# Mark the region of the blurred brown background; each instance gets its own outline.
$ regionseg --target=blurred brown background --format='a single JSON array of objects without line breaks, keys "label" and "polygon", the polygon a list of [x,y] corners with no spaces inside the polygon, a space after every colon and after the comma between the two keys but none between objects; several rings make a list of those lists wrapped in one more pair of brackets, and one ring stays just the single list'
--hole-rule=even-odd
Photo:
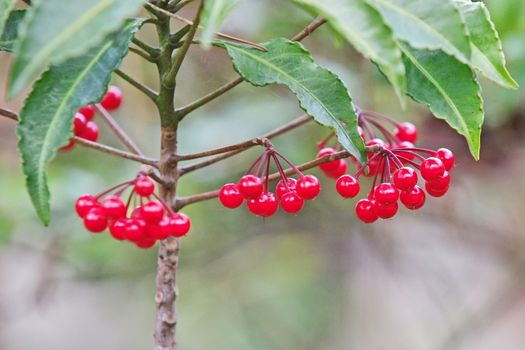
[{"label": "blurred brown background", "polygon": [[[178,337],[181,350],[221,349],[442,350],[522,350],[525,346],[525,197],[524,90],[507,91],[482,79],[487,111],[480,162],[471,160],[465,142],[442,122],[430,117],[428,110],[409,101],[407,110],[401,110],[393,92],[375,68],[346,45],[335,43],[325,27],[304,41],[319,62],[341,75],[358,104],[419,125],[421,146],[452,148],[458,158],[449,195],[431,200],[418,212],[401,211],[395,219],[368,225],[360,224],[353,215],[354,200],[345,201],[336,195],[333,181],[322,177],[323,194],[296,217],[280,214],[264,221],[243,210],[227,211],[214,200],[186,208],[195,225],[183,243],[179,277],[180,287]],[[138,166],[80,147],[59,155],[49,168],[53,215],[51,226],[45,228],[39,223],[29,201],[16,152],[16,138],[12,121],[0,119],[0,349],[76,349],[151,349],[154,312],[155,249],[142,251],[104,236],[90,236],[73,213],[73,202],[80,194],[97,192],[134,176]],[[180,144],[183,153],[229,144],[262,134],[301,114],[294,96],[280,87],[256,88],[243,84],[182,122]],[[223,31],[256,41],[294,34],[310,21],[309,15],[285,1],[244,0],[229,19]],[[223,50],[192,47],[178,87],[176,104],[183,105],[236,76]],[[525,2],[521,0],[487,0],[503,41],[511,74],[525,87]],[[156,156],[159,146],[158,121],[152,104],[124,81],[114,80],[126,92],[123,107],[114,115],[149,155]],[[226,182],[235,181],[256,156],[257,149],[183,179],[179,190],[182,195],[215,189]],[[328,132],[313,123],[275,140],[275,145],[297,164],[311,159],[316,153],[315,143]],[[157,85],[154,67],[130,54],[122,69],[153,87]],[[10,58],[0,53],[0,82],[3,90]],[[119,146],[104,126],[100,141]],[[1,90],[0,105],[18,109],[21,101],[4,102]],[[138,34],[143,40],[155,40],[147,30]]]}]

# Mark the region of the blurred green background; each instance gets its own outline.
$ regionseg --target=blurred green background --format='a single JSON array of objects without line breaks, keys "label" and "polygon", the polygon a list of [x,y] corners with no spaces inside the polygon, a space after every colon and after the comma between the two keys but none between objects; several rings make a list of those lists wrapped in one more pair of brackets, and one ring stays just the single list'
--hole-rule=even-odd
[{"label": "blurred green background", "polygon": [[[193,221],[191,234],[183,240],[178,281],[180,289],[178,335],[180,350],[220,349],[297,349],[436,350],[455,349],[490,350],[522,350],[525,343],[525,202],[524,90],[509,91],[482,80],[487,113],[480,162],[471,160],[465,141],[440,121],[430,117],[428,110],[409,101],[407,110],[401,110],[393,92],[375,67],[346,45],[334,41],[328,29],[322,28],[304,42],[319,62],[341,75],[358,105],[416,123],[420,129],[420,145],[431,147],[448,146],[458,155],[451,189],[445,198],[432,199],[417,213],[402,209],[394,219],[364,226],[353,217],[354,200],[343,200],[335,193],[334,182],[313,170],[322,180],[323,194],[297,216],[278,215],[266,220],[252,216],[244,208],[232,211],[222,208],[215,199],[185,208]],[[53,215],[50,227],[41,226],[29,201],[16,152],[16,138],[12,121],[0,120],[0,349],[147,349],[152,347],[156,250],[143,251],[111,239],[106,235],[90,236],[73,213],[73,202],[81,193],[95,193],[136,175],[137,165],[80,147],[59,155],[49,168]],[[179,149],[184,153],[225,145],[262,134],[301,114],[294,96],[281,87],[257,88],[243,84],[182,122]],[[294,34],[311,20],[310,16],[283,0],[244,0],[230,17],[223,31],[256,41]],[[236,76],[225,53],[218,48],[206,51],[194,46],[184,66],[177,93],[177,105],[185,104]],[[486,2],[502,38],[510,70],[521,86],[525,86],[525,2],[521,0],[492,0]],[[117,79],[113,82],[124,90],[126,100],[115,116],[151,157],[159,153],[159,125],[153,105],[125,82]],[[183,178],[179,191],[183,195],[210,190],[237,179],[261,150],[254,150]],[[275,140],[275,146],[297,164],[311,159],[316,153],[315,143],[328,133],[313,123]],[[123,70],[153,87],[157,86],[155,67],[131,55],[124,61]],[[3,90],[10,57],[0,53],[0,79]],[[102,142],[119,147],[101,120]],[[21,101],[4,102],[1,90],[0,104],[18,110]],[[145,29],[138,37],[154,41],[153,33]]]}]

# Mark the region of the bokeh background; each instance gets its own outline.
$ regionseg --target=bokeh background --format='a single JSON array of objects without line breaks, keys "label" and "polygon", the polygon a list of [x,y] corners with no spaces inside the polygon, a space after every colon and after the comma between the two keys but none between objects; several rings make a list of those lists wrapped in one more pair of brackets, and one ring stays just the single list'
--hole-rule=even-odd
[{"label": "bokeh background", "polygon": [[[394,219],[364,226],[353,215],[354,200],[343,200],[335,193],[334,182],[313,171],[322,178],[323,194],[295,217],[279,214],[265,221],[249,214],[244,208],[232,211],[222,208],[215,199],[186,208],[194,223],[190,235],[183,240],[178,278],[180,287],[178,338],[182,350],[218,349],[445,350],[523,350],[525,341],[525,148],[524,90],[507,91],[482,79],[487,114],[480,162],[471,160],[464,140],[422,107],[410,101],[406,110],[401,110],[393,92],[375,67],[346,45],[333,40],[328,28],[322,28],[304,42],[319,62],[341,75],[358,105],[418,124],[422,146],[451,148],[458,156],[451,189],[445,198],[432,199],[417,213],[402,209]],[[143,251],[111,239],[106,235],[90,236],[73,213],[74,200],[82,193],[95,193],[136,175],[138,165],[79,147],[58,156],[49,168],[53,215],[50,227],[41,226],[29,201],[16,152],[15,126],[10,120],[0,119],[0,349],[77,349],[147,349],[152,347],[156,249]],[[301,114],[294,96],[281,87],[254,88],[245,83],[184,120],[181,127],[180,148],[183,153],[221,146],[262,134]],[[283,0],[244,0],[229,19],[223,31],[257,41],[294,34],[311,20],[311,16]],[[225,53],[220,49],[205,51],[195,45],[184,65],[175,100],[181,106],[236,76]],[[492,0],[487,2],[503,41],[510,70],[521,86],[525,86],[525,2],[521,0]],[[125,101],[115,117],[151,157],[159,154],[159,128],[153,104],[120,79],[113,81],[125,91]],[[210,190],[237,179],[261,150],[253,150],[182,179],[179,192],[184,195]],[[328,131],[312,123],[275,140],[275,145],[297,164],[311,159],[316,153],[316,144]],[[154,67],[130,54],[122,69],[153,87],[158,86]],[[3,90],[10,58],[0,53],[0,82]],[[103,125],[101,142],[119,146]],[[1,90],[0,104],[18,110],[21,101],[5,101]],[[146,30],[138,35],[145,41],[155,41],[153,33]]]}]

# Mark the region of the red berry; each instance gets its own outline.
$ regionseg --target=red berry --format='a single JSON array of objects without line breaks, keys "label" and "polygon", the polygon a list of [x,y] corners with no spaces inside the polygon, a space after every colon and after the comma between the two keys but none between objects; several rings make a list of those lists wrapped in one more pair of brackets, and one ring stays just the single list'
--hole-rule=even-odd
[{"label": "red berry", "polygon": [[[399,150],[394,153],[398,156],[406,158],[409,160],[413,160],[416,156],[415,154],[410,152],[411,151],[406,151],[404,152]],[[395,148],[401,149],[406,148],[406,149],[410,149],[415,147],[414,144],[408,141],[402,141],[395,145]],[[405,160],[401,159],[402,163]]]},{"label": "red berry", "polygon": [[120,219],[115,221],[110,225],[109,230],[111,236],[117,240],[122,240],[126,239],[126,220],[124,219]]},{"label": "red berry", "polygon": [[147,237],[134,242],[134,244],[138,247],[142,249],[146,249],[150,248],[155,245],[156,241],[156,239]]},{"label": "red berry", "polygon": [[83,114],[87,121],[92,120],[95,115],[96,109],[94,105],[89,105],[79,109],[78,112],[79,113]]},{"label": "red berry", "polygon": [[150,201],[141,206],[140,213],[141,218],[149,224],[155,224],[159,222],[163,218],[164,214],[164,206],[160,203],[156,201]]},{"label": "red berry", "polygon": [[75,209],[79,217],[83,218],[91,209],[99,206],[99,204],[97,200],[93,195],[86,194],[81,196],[80,196],[77,200],[75,204]]},{"label": "red berry", "polygon": [[109,111],[117,109],[121,104],[122,102],[122,93],[120,89],[118,87],[114,86],[109,86],[107,93],[104,96],[100,104],[107,110]]},{"label": "red berry", "polygon": [[73,120],[73,132],[75,136],[78,136],[82,134],[86,128],[87,120],[84,115],[80,113],[76,113]]},{"label": "red berry", "polygon": [[336,181],[336,189],[339,194],[344,198],[353,198],[359,193],[360,189],[360,185],[356,178],[350,175],[343,175]]},{"label": "red berry", "polygon": [[142,239],[146,238],[146,226],[143,220],[137,219],[127,219],[125,222],[126,226],[125,227],[124,234],[127,240],[134,242],[138,241]]},{"label": "red berry", "polygon": [[162,216],[164,217],[157,223],[148,225],[146,229],[147,235],[151,238],[157,239],[159,240],[163,240],[169,237],[175,229],[170,222],[170,218],[166,216]]},{"label": "red berry", "polygon": [[379,168],[379,160],[375,159],[377,160],[373,160],[368,163],[367,168],[365,173],[363,173],[364,176],[369,177],[374,176],[377,172]]},{"label": "red berry", "polygon": [[413,124],[409,122],[406,122],[399,124],[397,128],[394,130],[394,134],[398,139],[400,141],[407,141],[413,143],[415,143],[418,135],[416,126]]},{"label": "red berry", "polygon": [[247,200],[247,207],[249,211],[255,215],[261,215],[270,209],[268,203],[268,196],[264,193],[259,196],[259,197],[252,199]]},{"label": "red berry", "polygon": [[267,210],[263,213],[260,215],[263,217],[269,217],[273,215],[277,212],[278,208],[279,202],[275,194],[270,192],[269,192],[265,195],[267,195]]},{"label": "red berry", "polygon": [[426,182],[425,185],[425,189],[430,196],[435,197],[441,197],[446,194],[449,188],[450,187],[442,188],[435,188],[433,187],[431,182]]},{"label": "red berry", "polygon": [[75,142],[71,139],[72,140],[69,140],[67,144],[64,146],[60,147],[60,151],[66,151],[70,150],[75,146]]},{"label": "red berry", "polygon": [[134,191],[139,195],[143,197],[148,197],[154,193],[155,187],[154,183],[149,177],[145,176],[140,176],[135,179],[134,186]]},{"label": "red berry", "polygon": [[362,221],[366,223],[371,223],[377,220],[378,217],[374,211],[374,206],[372,201],[368,199],[361,199],[356,203],[355,212],[358,218]]},{"label": "red berry", "polygon": [[[370,140],[365,143],[366,146],[380,146],[386,148],[387,146],[387,145],[384,140],[377,138],[375,138]],[[373,156],[371,155],[373,154],[369,154],[369,157]]]},{"label": "red berry", "polygon": [[125,216],[127,211],[126,205],[124,203],[119,197],[115,196],[111,196],[106,198],[102,201],[101,206],[108,218],[113,219],[117,219],[121,218]]},{"label": "red berry", "polygon": [[181,237],[186,235],[189,231],[191,227],[191,222],[190,218],[186,215],[182,213],[175,213],[170,219],[170,224],[173,229],[172,234],[175,237]]},{"label": "red berry", "polygon": [[279,181],[276,187],[276,194],[279,199],[280,199],[283,194],[288,192],[291,191],[295,190],[297,180],[296,180],[292,178],[287,178],[288,189],[286,186],[284,181],[282,180]]},{"label": "red berry", "polygon": [[332,171],[325,171],[325,174],[329,177],[334,179],[338,179],[340,176],[344,175],[347,171],[347,164],[345,160],[344,159],[340,159],[335,162],[338,162],[339,164],[337,169]]},{"label": "red berry", "polygon": [[103,210],[98,207],[94,207],[87,212],[83,219],[84,224],[85,228],[91,232],[95,233],[99,233],[103,231],[107,228],[108,223],[108,219]]},{"label": "red berry", "polygon": [[258,177],[254,175],[244,175],[239,181],[237,185],[241,194],[247,199],[253,199],[258,197],[262,194],[263,190],[263,184],[262,180]]},{"label": "red berry", "polygon": [[400,201],[404,204],[407,209],[413,210],[421,208],[425,204],[426,196],[424,192],[420,187],[416,185],[411,188],[400,193]]},{"label": "red berry", "polygon": [[435,157],[429,157],[422,162],[420,166],[420,171],[421,175],[425,180],[430,181],[437,179],[443,175],[445,171],[445,167],[440,159]]},{"label": "red berry", "polygon": [[394,174],[393,179],[394,183],[398,189],[403,190],[407,190],[412,187],[416,185],[418,181],[418,177],[416,172],[414,169],[406,167],[399,168]]},{"label": "red berry", "polygon": [[317,197],[321,191],[321,187],[319,181],[316,176],[310,175],[303,176],[297,181],[296,188],[297,193],[305,200],[311,200]]},{"label": "red berry", "polygon": [[453,153],[449,149],[443,148],[441,148],[437,150],[437,156],[443,163],[445,167],[445,170],[449,171],[454,166],[455,162],[455,157]]},{"label": "red berry", "polygon": [[224,207],[231,209],[239,207],[242,203],[244,199],[243,195],[241,194],[237,185],[232,183],[223,185],[219,192],[219,199],[221,203]]},{"label": "red berry", "polygon": [[375,213],[379,218],[386,219],[392,218],[397,212],[398,210],[398,204],[397,202],[389,203],[382,203],[374,200],[374,204],[373,208]]},{"label": "red berry", "polygon": [[[329,172],[337,170],[340,165],[338,160],[335,160],[319,165],[319,168],[325,172]],[[338,152],[334,149],[329,147],[325,148],[324,148],[319,151],[316,157],[316,159],[320,158],[337,153]]]},{"label": "red berry", "polygon": [[92,121],[88,121],[85,126],[85,128],[81,134],[77,135],[78,136],[82,138],[90,141],[95,142],[98,140],[99,136],[99,130],[97,124]]},{"label": "red berry", "polygon": [[449,171],[445,171],[443,175],[440,177],[434,180],[430,181],[428,181],[430,187],[431,187],[436,190],[441,190],[448,189],[450,184],[450,176],[448,172]]},{"label": "red berry", "polygon": [[395,185],[391,183],[382,183],[374,189],[374,198],[377,204],[396,203],[399,197],[399,192]]},{"label": "red berry", "polygon": [[282,195],[281,200],[281,206],[283,210],[287,213],[293,214],[298,212],[303,208],[304,202],[303,198],[302,198],[298,195],[296,191],[291,191]]}]

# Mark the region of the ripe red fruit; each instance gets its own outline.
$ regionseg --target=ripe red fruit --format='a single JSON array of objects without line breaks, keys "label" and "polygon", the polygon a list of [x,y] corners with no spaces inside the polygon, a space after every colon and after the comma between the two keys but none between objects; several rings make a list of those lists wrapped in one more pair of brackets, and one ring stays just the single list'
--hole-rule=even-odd
[{"label": "ripe red fruit", "polygon": [[73,132],[75,136],[78,136],[82,134],[86,128],[87,120],[84,115],[80,113],[76,113],[73,120]]},{"label": "ripe red fruit", "polygon": [[108,223],[108,219],[103,210],[98,207],[94,207],[88,211],[85,215],[83,219],[84,225],[87,230],[94,233],[99,233],[103,231],[107,228]]},{"label": "ripe red fruit", "polygon": [[109,86],[107,93],[104,96],[100,104],[107,110],[109,111],[117,109],[121,104],[122,102],[122,93],[120,89],[118,87],[114,86]]},{"label": "ripe red fruit", "polygon": [[255,215],[261,215],[270,209],[268,203],[268,196],[264,193],[258,197],[253,199],[249,199],[247,202],[247,207],[250,212]]},{"label": "ripe red fruit", "polygon": [[276,194],[279,199],[280,199],[283,194],[288,192],[291,191],[295,190],[297,180],[296,180],[292,178],[287,178],[288,189],[286,186],[283,180],[279,181],[276,187]]},{"label": "ripe red fruit", "polygon": [[[387,145],[383,140],[378,138],[374,138],[365,143],[366,146],[378,146],[386,148],[387,146]],[[369,157],[373,156],[371,155],[373,154],[368,154]]]},{"label": "ripe red fruit", "polygon": [[98,140],[99,136],[99,130],[97,124],[92,121],[88,121],[85,126],[83,132],[78,135],[77,136],[90,141],[95,142]]},{"label": "ripe red fruit", "polygon": [[99,206],[99,204],[97,200],[94,196],[89,194],[84,194],[86,195],[81,195],[77,200],[75,204],[75,209],[79,217],[83,218],[87,213],[89,211],[93,208]]},{"label": "ripe red fruit", "polygon": [[156,239],[147,237],[134,242],[134,243],[136,246],[142,249],[146,249],[150,248],[155,245],[156,241]]},{"label": "ripe red fruit", "polygon": [[127,211],[126,205],[124,203],[119,197],[115,196],[111,196],[106,198],[102,201],[101,206],[105,213],[108,218],[113,219],[117,219],[121,218],[125,216]]},{"label": "ripe red fruit", "polygon": [[238,181],[237,185],[241,194],[247,199],[252,199],[256,198],[262,194],[263,190],[263,184],[262,180],[258,177],[254,175],[245,175]]},{"label": "ripe red fruit", "polygon": [[156,201],[150,201],[141,206],[140,213],[141,218],[148,224],[156,224],[161,220],[164,215],[164,206],[160,203]]},{"label": "ripe red fruit", "polygon": [[440,159],[435,157],[429,157],[422,162],[420,166],[420,171],[421,175],[425,180],[430,181],[435,180],[442,176],[445,171],[445,167]]},{"label": "ripe red fruit", "polygon": [[379,218],[386,219],[392,218],[397,212],[398,210],[398,204],[397,202],[389,203],[382,203],[374,200],[374,204],[373,209],[375,213]]},{"label": "ripe red fruit", "polygon": [[418,135],[416,126],[413,124],[409,122],[406,122],[399,124],[397,128],[394,130],[394,134],[398,139],[400,141],[407,141],[413,143],[415,143]]},{"label": "ripe red fruit", "polygon": [[430,187],[431,187],[436,190],[441,190],[448,189],[450,184],[450,176],[448,172],[449,171],[445,171],[443,175],[440,177],[434,180],[430,181],[428,181]]},{"label": "ripe red fruit", "polygon": [[237,185],[232,183],[223,185],[219,192],[219,199],[221,203],[224,207],[232,209],[240,206],[243,202],[244,198],[239,189]]},{"label": "ripe red fruit", "polygon": [[71,141],[70,139],[66,145],[61,147],[60,150],[62,151],[66,151],[70,150],[75,146],[75,142],[71,139]]},{"label": "ripe red fruit", "polygon": [[326,171],[325,174],[326,175],[331,178],[336,179],[343,175],[347,172],[347,164],[345,160],[344,159],[340,159],[335,162],[338,162],[339,164],[337,169],[332,171]]},{"label": "ripe red fruit", "polygon": [[446,194],[449,188],[450,187],[442,188],[435,188],[433,187],[431,182],[426,182],[425,185],[425,189],[430,196],[435,197],[441,197]]},{"label": "ripe red fruit", "polygon": [[407,167],[402,167],[395,172],[393,176],[393,180],[396,187],[401,190],[407,190],[416,185],[418,181],[418,177],[416,172],[414,169]]},{"label": "ripe red fruit", "polygon": [[144,238],[146,238],[146,230],[145,228],[146,226],[143,220],[137,219],[127,219],[125,222],[126,227],[125,225],[124,235],[127,240],[135,242],[140,240]]},{"label": "ripe red fruit", "polygon": [[287,213],[293,214],[298,212],[302,209],[304,204],[304,200],[298,195],[296,191],[291,191],[282,195],[281,200],[281,206],[283,210]]},{"label": "ripe red fruit", "polygon": [[305,200],[311,200],[317,197],[321,191],[321,187],[319,181],[316,176],[310,175],[303,176],[297,181],[296,188],[297,193]]},{"label": "ripe red fruit", "polygon": [[362,199],[357,202],[355,208],[355,212],[358,218],[362,221],[366,223],[371,223],[377,220],[378,216],[377,215],[374,211],[374,208],[373,201],[370,200],[365,198],[366,199]]},{"label": "ripe red fruit", "polygon": [[379,161],[377,160],[373,160],[368,163],[367,168],[363,174],[364,176],[369,177],[374,176],[377,172],[379,168]]},{"label": "ripe red fruit", "polygon": [[[416,156],[415,154],[408,151],[402,152],[404,151],[397,151],[394,153],[398,156],[406,158],[409,160],[413,160]],[[395,145],[395,148],[397,148],[404,149],[402,148],[410,149],[415,147],[414,144],[408,141],[402,141]],[[403,161],[405,160],[400,160]]]},{"label": "ripe red fruit", "polygon": [[374,198],[377,204],[396,203],[399,197],[399,192],[395,185],[391,183],[382,183],[374,189]]},{"label": "ripe red fruit", "polygon": [[87,121],[88,121],[92,120],[95,115],[96,109],[94,105],[89,105],[79,109],[78,112],[79,113],[83,114]]},{"label": "ripe red fruit", "polygon": [[111,236],[117,240],[122,240],[126,239],[126,220],[124,219],[120,219],[115,221],[110,225],[109,230]]},{"label": "ripe red fruit", "polygon": [[173,230],[171,234],[175,237],[181,237],[186,235],[189,231],[191,227],[191,222],[190,218],[186,215],[182,213],[175,213],[170,219],[170,224]]},{"label": "ripe red fruit", "polygon": [[[319,168],[325,172],[329,172],[337,170],[340,165],[337,159],[336,161],[331,161],[320,165]],[[338,152],[334,149],[329,147],[325,148],[324,148],[319,151],[316,157],[316,159],[321,158],[328,155],[331,155]]]},{"label": "ripe red fruit", "polygon": [[152,195],[155,189],[155,187],[154,183],[149,177],[145,176],[140,176],[135,179],[134,186],[134,191],[139,195],[143,197],[148,197]]},{"label": "ripe red fruit", "polygon": [[449,149],[443,148],[441,148],[437,150],[437,156],[443,163],[445,167],[445,170],[449,171],[454,166],[455,162],[455,157],[453,153]]},{"label": "ripe red fruit", "polygon": [[270,192],[269,192],[265,195],[267,195],[267,210],[263,213],[260,215],[263,217],[269,217],[273,215],[277,212],[278,208],[279,202],[275,194]]},{"label": "ripe red fruit", "polygon": [[360,189],[360,185],[356,178],[350,175],[343,175],[339,177],[336,183],[336,189],[339,194],[344,198],[353,198],[359,193]]},{"label": "ripe red fruit", "polygon": [[405,206],[407,208],[411,210],[415,210],[420,208],[424,205],[426,198],[424,191],[420,187],[416,185],[409,189],[400,193],[400,200]]},{"label": "ripe red fruit", "polygon": [[166,216],[162,216],[164,217],[157,223],[148,225],[146,228],[147,235],[151,238],[157,239],[159,240],[163,240],[169,237],[175,229],[171,226],[170,222],[170,218]]}]

